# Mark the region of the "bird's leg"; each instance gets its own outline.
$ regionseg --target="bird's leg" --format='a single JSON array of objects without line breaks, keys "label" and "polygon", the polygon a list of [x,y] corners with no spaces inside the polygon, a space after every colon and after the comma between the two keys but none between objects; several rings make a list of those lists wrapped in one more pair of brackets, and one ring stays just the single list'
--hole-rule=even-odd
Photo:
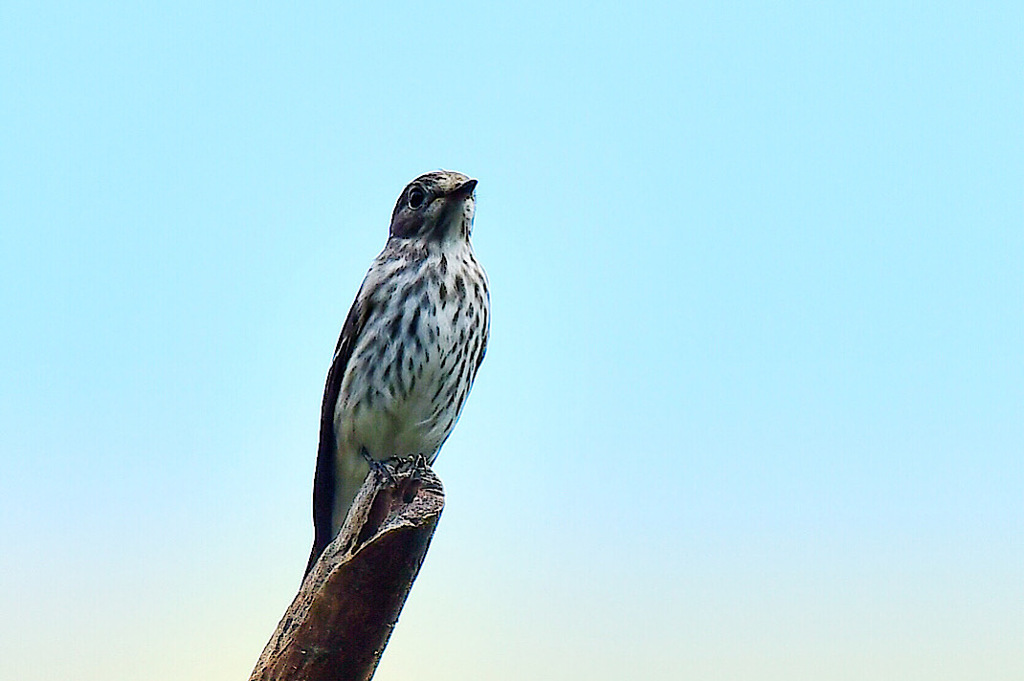
[{"label": "bird's leg", "polygon": [[393,486],[396,482],[391,466],[386,462],[382,462],[377,460],[372,457],[365,446],[360,447],[360,454],[366,461],[373,472],[387,480]]}]

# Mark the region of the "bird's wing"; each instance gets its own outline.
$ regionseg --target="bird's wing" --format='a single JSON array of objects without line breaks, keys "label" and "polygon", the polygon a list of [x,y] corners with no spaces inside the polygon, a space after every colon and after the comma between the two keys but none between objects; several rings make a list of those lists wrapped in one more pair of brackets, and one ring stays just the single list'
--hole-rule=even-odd
[{"label": "bird's wing", "polygon": [[332,514],[336,485],[335,474],[336,438],[334,423],[335,407],[348,363],[367,320],[372,312],[373,304],[368,285],[365,281],[348,314],[339,338],[331,367],[328,372],[322,404],[318,454],[314,481],[313,502],[313,511],[315,535],[313,548],[306,569],[307,574],[332,538]]}]

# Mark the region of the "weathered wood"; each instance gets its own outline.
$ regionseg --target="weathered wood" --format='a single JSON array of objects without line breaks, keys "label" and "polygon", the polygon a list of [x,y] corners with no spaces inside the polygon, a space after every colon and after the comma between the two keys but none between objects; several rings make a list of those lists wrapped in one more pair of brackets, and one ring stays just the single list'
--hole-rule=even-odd
[{"label": "weathered wood", "polygon": [[404,464],[392,477],[371,473],[357,495],[343,529],[327,548],[308,575],[263,652],[249,681],[368,681],[372,676],[426,553],[445,501],[441,483],[432,470],[422,464]]}]

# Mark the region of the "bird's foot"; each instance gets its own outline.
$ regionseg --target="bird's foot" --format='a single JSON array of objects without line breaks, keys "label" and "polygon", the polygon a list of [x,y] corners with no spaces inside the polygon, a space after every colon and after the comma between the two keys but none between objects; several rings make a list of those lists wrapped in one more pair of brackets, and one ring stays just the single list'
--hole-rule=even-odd
[{"label": "bird's foot", "polygon": [[372,472],[386,480],[392,485],[396,484],[395,470],[390,463],[391,459],[384,461],[379,461],[373,458],[365,446],[360,448],[360,454],[366,461]]},{"label": "bird's foot", "polygon": [[420,479],[423,473],[429,466],[429,461],[423,453],[416,454],[402,457],[396,456],[388,459],[387,463],[392,466],[392,471],[397,474],[409,474],[412,479]]},{"label": "bird's foot", "polygon": [[422,453],[400,459],[403,471],[408,473],[408,477],[403,484],[402,489],[403,501],[407,504],[412,503],[416,497],[421,486],[424,472],[428,470],[429,466],[428,458]]}]

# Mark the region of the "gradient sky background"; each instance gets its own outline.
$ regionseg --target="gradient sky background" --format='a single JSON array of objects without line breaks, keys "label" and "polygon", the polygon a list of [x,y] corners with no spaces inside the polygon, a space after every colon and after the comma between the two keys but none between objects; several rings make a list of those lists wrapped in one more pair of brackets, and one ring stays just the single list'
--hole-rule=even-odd
[{"label": "gradient sky background", "polygon": [[427,169],[453,168],[480,178],[474,245],[492,280],[493,327],[489,353],[461,422],[437,462],[449,499],[440,528],[376,678],[461,679],[1024,679],[1024,5],[875,3],[846,7],[816,3],[614,4],[365,3],[362,7],[180,3],[164,7],[4,1],[0,6],[0,663],[2,680],[245,679],[298,586],[312,537],[310,499],[322,386],[339,329],[367,266],[383,245],[393,202],[406,182]]}]

